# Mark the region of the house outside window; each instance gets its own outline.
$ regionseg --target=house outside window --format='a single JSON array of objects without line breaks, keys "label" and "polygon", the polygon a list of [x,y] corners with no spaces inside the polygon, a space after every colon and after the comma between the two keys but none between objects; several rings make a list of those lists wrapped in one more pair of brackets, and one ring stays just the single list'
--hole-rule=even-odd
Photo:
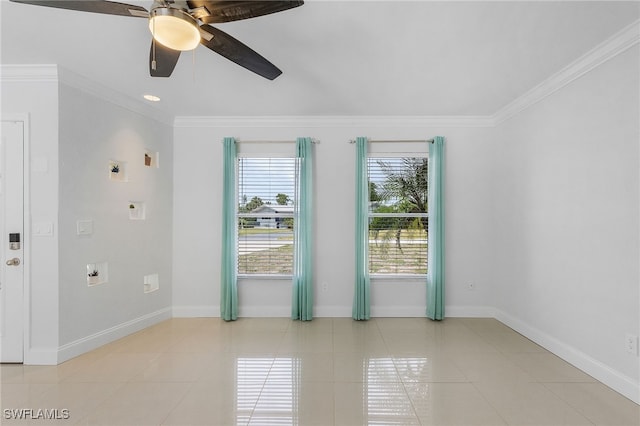
[{"label": "house outside window", "polygon": [[237,196],[238,268],[238,276],[292,276],[293,266],[294,239],[293,228],[297,174],[296,158],[291,157],[262,156],[258,157],[240,156],[238,160]]}]

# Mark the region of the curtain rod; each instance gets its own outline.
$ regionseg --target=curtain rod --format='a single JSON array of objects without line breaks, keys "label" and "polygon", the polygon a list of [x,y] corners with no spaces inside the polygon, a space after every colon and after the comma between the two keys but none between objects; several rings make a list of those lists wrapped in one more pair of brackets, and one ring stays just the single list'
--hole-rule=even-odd
[{"label": "curtain rod", "polygon": [[[368,140],[369,143],[401,143],[424,143],[422,142],[430,143],[434,143],[434,139],[421,139],[419,140]],[[350,145],[351,144],[355,144],[356,140],[351,139],[353,140],[349,140]]]},{"label": "curtain rod", "polygon": [[[278,143],[296,143],[296,140],[241,140],[235,139],[236,144],[237,143],[257,143],[261,144]],[[312,139],[311,142],[314,144],[320,144],[320,141],[316,139]]]}]

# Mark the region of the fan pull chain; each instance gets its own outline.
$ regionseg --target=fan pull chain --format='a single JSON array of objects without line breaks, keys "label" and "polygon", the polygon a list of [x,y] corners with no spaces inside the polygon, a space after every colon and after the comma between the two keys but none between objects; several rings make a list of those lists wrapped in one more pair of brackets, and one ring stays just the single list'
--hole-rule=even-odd
[{"label": "fan pull chain", "polygon": [[157,70],[155,55],[155,40],[152,41],[153,49],[151,65],[152,70]]},{"label": "fan pull chain", "polygon": [[196,57],[195,53],[196,49],[193,49],[192,52],[192,75],[193,81],[195,84],[196,78],[196,72],[195,68],[196,64]]},{"label": "fan pull chain", "polygon": [[156,50],[155,29],[155,19],[153,20],[152,39],[152,56],[151,67],[154,72],[157,68],[156,63]]}]

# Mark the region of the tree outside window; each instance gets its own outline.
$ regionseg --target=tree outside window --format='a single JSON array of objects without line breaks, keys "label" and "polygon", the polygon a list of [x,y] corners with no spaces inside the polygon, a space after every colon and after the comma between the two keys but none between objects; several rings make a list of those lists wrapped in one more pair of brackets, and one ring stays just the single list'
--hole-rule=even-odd
[{"label": "tree outside window", "polygon": [[424,157],[370,157],[368,161],[369,195],[370,208],[369,215],[369,270],[370,274],[423,275],[427,273],[427,236],[428,220],[427,195],[428,159]]}]

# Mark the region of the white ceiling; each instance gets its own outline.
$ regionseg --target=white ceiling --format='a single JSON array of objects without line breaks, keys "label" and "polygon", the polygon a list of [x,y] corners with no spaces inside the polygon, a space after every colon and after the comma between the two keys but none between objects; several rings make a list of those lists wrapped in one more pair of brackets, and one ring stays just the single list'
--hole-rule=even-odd
[{"label": "white ceiling", "polygon": [[[2,64],[56,64],[136,99],[147,93],[158,95],[163,100],[153,106],[173,116],[368,115],[420,116],[467,115],[490,115],[640,17],[640,3],[602,1],[509,2],[357,1],[308,1],[301,7],[275,14],[238,22],[216,25],[260,53],[284,71],[275,81],[269,81],[242,68],[201,46],[193,52],[184,52],[173,74],[169,79],[148,77],[150,36],[145,19],[93,14],[12,3],[0,0]],[[129,1],[148,9],[152,1]]]}]

